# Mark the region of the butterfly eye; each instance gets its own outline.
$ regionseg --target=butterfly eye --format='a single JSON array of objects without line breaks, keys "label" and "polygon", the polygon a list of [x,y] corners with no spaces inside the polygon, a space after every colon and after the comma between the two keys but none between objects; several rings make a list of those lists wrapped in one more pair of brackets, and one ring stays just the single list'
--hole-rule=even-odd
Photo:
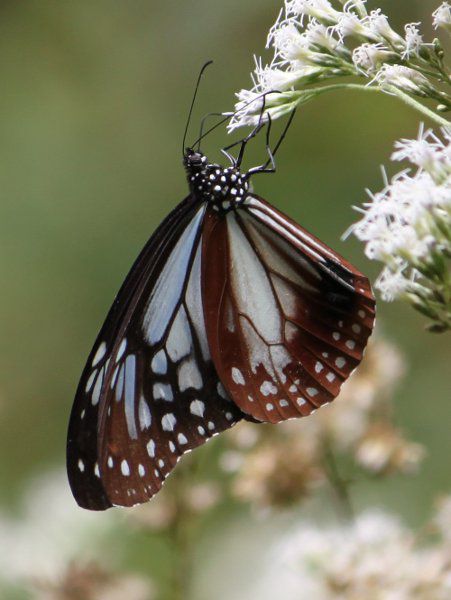
[{"label": "butterfly eye", "polygon": [[201,152],[197,152],[190,148],[187,148],[185,152],[184,159],[184,163],[186,167],[190,168],[194,168],[203,166],[206,162],[206,158]]}]

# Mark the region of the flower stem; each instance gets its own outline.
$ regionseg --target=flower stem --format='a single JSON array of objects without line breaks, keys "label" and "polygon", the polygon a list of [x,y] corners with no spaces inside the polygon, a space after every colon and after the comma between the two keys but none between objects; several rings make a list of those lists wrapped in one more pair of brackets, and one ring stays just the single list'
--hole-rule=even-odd
[{"label": "flower stem", "polygon": [[348,482],[341,477],[330,443],[326,440],[324,440],[324,448],[323,459],[328,480],[335,493],[340,508],[341,516],[345,518],[345,520],[349,521],[354,519],[354,510],[351,501],[348,488]]},{"label": "flower stem", "polygon": [[448,120],[440,116],[398,88],[391,85],[385,85],[384,89],[374,86],[370,86],[361,84],[347,83],[337,83],[313,88],[309,88],[302,91],[297,91],[293,92],[293,96],[298,98],[299,103],[305,102],[321,94],[331,91],[343,89],[364,91],[367,92],[388,92],[397,97],[406,104],[429,118],[436,123],[441,126],[449,127],[451,124]]},{"label": "flower stem", "polygon": [[383,89],[399,98],[399,99],[412,108],[423,114],[440,126],[449,127],[451,124],[448,120],[440,116],[395,86],[389,85],[385,85]]}]

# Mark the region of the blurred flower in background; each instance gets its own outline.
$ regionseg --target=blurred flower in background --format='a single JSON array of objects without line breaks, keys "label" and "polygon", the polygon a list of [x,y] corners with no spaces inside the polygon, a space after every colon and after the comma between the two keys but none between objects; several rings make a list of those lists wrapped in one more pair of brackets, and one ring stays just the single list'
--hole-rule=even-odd
[{"label": "blurred flower in background", "polygon": [[274,426],[241,423],[228,433],[229,448],[224,451],[219,461],[225,470],[234,474],[231,481],[231,492],[239,499],[259,508],[277,508],[295,506],[304,498],[308,496],[320,485],[327,481],[335,485],[337,481],[330,481],[330,460],[336,456],[347,455],[360,467],[370,474],[386,475],[395,473],[406,474],[415,473],[425,455],[425,450],[421,445],[407,440],[403,432],[393,424],[393,396],[405,370],[404,362],[398,350],[386,340],[377,339],[371,341],[361,366],[343,386],[340,396],[332,405],[324,407],[307,419],[294,420]]},{"label": "blurred flower in background", "polygon": [[[125,597],[129,600],[152,600],[152,587],[149,580],[128,573],[122,576],[114,567],[114,557],[112,553],[104,553],[108,538],[113,532],[117,523],[114,513],[103,513],[100,519],[99,514],[82,510],[76,506],[69,490],[65,472],[51,472],[32,482],[24,494],[24,506],[20,507],[16,516],[0,515],[0,537],[2,549],[0,553],[0,593],[3,597],[7,589],[17,589],[39,600],[115,600]],[[104,556],[110,566],[107,570],[98,557]]]},{"label": "blurred flower in background", "polygon": [[33,597],[39,600],[152,600],[155,596],[149,581],[137,575],[126,574],[122,575],[114,571],[109,571],[93,563],[84,564],[70,563],[65,572],[61,573],[57,580],[35,579]]},{"label": "blurred flower in background", "polygon": [[255,597],[265,599],[277,596],[277,590],[283,590],[283,600],[295,600],[311,598],[318,600],[333,600],[339,598],[350,600],[386,600],[390,599],[429,600],[447,600],[451,594],[451,557],[447,543],[441,531],[435,540],[424,543],[395,516],[382,511],[367,511],[358,515],[353,522],[339,525],[300,521],[295,529],[273,545],[267,554],[261,581],[256,587]]}]

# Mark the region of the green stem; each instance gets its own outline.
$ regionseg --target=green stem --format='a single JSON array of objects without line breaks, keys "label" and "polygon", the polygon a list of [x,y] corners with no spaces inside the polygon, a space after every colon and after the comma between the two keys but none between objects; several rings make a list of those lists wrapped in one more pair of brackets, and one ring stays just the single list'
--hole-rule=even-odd
[{"label": "green stem", "polygon": [[412,108],[426,116],[437,124],[441,126],[449,127],[451,124],[448,120],[440,116],[395,86],[387,85],[382,89],[378,87],[351,83],[338,83],[292,92],[294,97],[298,96],[298,102],[305,102],[321,94],[332,91],[344,89],[364,91],[370,93],[388,92],[397,97],[406,104]]},{"label": "green stem", "polygon": [[191,483],[191,473],[194,465],[189,466],[187,465],[173,476],[177,483],[173,486],[172,491],[175,504],[175,514],[173,520],[168,529],[168,533],[171,540],[174,554],[170,574],[170,589],[169,594],[164,597],[168,600],[185,600],[189,597],[191,585],[192,563],[192,547],[193,535],[196,524],[195,516],[191,512],[186,503],[186,497],[188,488]]},{"label": "green stem", "polygon": [[349,493],[348,484],[342,477],[339,471],[332,448],[328,440],[324,440],[324,450],[323,457],[324,465],[327,477],[330,484],[335,493],[339,508],[342,516],[345,520],[349,521],[354,519],[354,512]]},{"label": "green stem", "polygon": [[412,108],[423,114],[436,123],[441,126],[449,127],[451,124],[448,120],[438,115],[434,112],[398,88],[394,86],[390,85],[385,85],[383,90],[398,97],[399,99]]}]

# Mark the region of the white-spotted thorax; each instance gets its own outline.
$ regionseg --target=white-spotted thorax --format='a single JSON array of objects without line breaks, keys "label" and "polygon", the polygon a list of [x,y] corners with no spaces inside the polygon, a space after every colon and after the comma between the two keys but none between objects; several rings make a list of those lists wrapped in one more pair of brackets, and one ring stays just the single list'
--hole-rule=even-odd
[{"label": "white-spotted thorax", "polygon": [[187,148],[184,157],[184,164],[190,189],[193,195],[200,201],[210,203],[213,209],[222,212],[226,212],[235,208],[243,203],[249,191],[249,183],[247,177],[237,168],[233,166],[225,167],[214,163],[210,163],[205,155],[200,152]]}]

